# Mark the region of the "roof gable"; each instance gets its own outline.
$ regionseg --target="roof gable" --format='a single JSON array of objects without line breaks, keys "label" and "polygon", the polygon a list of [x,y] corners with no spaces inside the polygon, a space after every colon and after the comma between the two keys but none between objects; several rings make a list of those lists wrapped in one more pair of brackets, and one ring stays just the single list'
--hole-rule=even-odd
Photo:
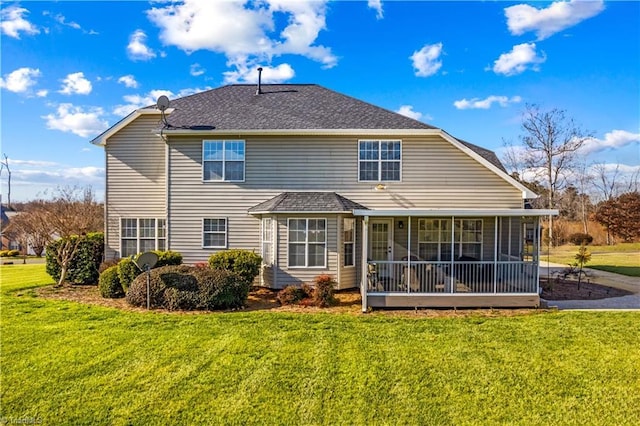
[{"label": "roof gable", "polygon": [[320,212],[324,213],[329,212],[348,212],[357,209],[368,209],[358,203],[344,197],[334,192],[284,192],[272,198],[249,209],[249,213],[257,214],[261,213],[265,213]]}]

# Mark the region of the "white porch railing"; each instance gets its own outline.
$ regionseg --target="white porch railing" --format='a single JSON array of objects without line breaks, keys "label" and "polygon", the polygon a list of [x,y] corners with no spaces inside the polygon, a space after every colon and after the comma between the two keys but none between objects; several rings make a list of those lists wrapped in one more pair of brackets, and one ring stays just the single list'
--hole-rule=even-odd
[{"label": "white porch railing", "polygon": [[501,293],[518,294],[524,293],[529,294],[538,292],[537,272],[538,264],[528,261],[503,261],[443,262],[412,261],[409,265],[408,261],[377,261],[368,263],[368,293],[423,293],[448,294],[452,293],[481,294]]}]

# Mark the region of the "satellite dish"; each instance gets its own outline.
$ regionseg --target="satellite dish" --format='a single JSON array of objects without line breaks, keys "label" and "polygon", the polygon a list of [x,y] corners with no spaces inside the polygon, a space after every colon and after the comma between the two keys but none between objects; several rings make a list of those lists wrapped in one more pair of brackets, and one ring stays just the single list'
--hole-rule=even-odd
[{"label": "satellite dish", "polygon": [[158,255],[153,252],[145,252],[140,255],[135,261],[136,266],[143,272],[150,270],[154,267],[158,260]]},{"label": "satellite dish", "polygon": [[169,104],[170,102],[168,97],[164,95],[163,95],[159,97],[157,101],[157,109],[158,109],[163,112],[169,107]]}]

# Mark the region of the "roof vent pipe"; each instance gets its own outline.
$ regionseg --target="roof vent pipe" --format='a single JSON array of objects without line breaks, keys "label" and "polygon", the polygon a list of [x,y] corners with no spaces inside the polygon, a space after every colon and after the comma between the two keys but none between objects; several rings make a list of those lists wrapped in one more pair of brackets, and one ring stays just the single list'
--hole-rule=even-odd
[{"label": "roof vent pipe", "polygon": [[258,72],[258,84],[256,92],[256,95],[262,94],[261,85],[261,75],[263,68],[261,67],[259,67],[257,68]]}]

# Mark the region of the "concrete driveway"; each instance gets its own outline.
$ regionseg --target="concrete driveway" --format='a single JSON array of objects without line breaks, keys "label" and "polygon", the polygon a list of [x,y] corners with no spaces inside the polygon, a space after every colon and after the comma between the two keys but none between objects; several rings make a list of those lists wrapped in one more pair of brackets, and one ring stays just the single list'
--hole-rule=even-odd
[{"label": "concrete driveway", "polygon": [[[594,300],[579,300],[545,301],[548,307],[555,307],[562,310],[568,309],[575,310],[640,310],[640,278],[636,277],[630,277],[605,271],[583,268],[591,278],[593,282],[633,292],[634,294],[626,296]],[[554,272],[563,270],[567,266],[540,261],[540,276],[553,276]]]}]

